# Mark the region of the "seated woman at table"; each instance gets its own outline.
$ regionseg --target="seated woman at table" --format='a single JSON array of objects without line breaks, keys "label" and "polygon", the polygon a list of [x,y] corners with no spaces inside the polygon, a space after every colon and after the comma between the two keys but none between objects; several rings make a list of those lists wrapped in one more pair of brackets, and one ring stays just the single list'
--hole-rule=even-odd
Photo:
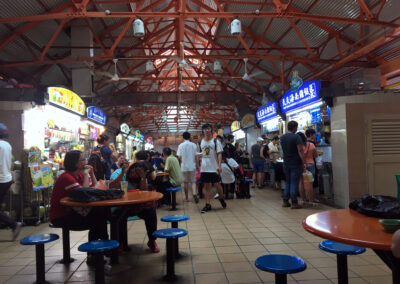
[{"label": "seated woman at table", "polygon": [[[119,233],[121,237],[126,235],[126,219],[131,216],[137,216],[145,221],[146,230],[149,240],[147,244],[152,252],[157,253],[160,251],[156,242],[156,238],[152,235],[157,229],[157,218],[155,202],[147,202],[147,203],[136,205],[131,205],[127,211],[122,207],[113,212],[113,216],[120,216],[120,214],[124,214],[122,217],[123,222],[120,222]],[[136,162],[127,169],[123,167],[119,175],[110,183],[110,187],[117,188],[121,181],[128,181],[128,190],[137,189],[146,191],[148,188],[148,184],[146,180],[146,165],[142,162]]]},{"label": "seated woman at table", "polygon": [[63,197],[67,197],[69,192],[80,187],[89,187],[97,183],[92,167],[87,165],[83,153],[80,151],[74,150],[68,152],[65,157],[64,162],[65,172],[58,177],[56,181],[53,189],[51,198],[49,216],[52,224],[58,227],[67,227],[73,229],[89,229],[89,241],[93,241],[99,239],[108,240],[107,225],[108,209],[99,207],[89,208],[78,208],[65,206],[60,203],[60,201]]}]

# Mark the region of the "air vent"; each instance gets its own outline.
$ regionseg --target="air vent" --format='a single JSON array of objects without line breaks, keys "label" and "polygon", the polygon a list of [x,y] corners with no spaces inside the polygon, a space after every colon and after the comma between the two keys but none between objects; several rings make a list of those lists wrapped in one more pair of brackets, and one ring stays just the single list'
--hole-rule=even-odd
[{"label": "air vent", "polygon": [[374,119],[371,123],[372,152],[373,156],[382,155],[396,155],[400,154],[400,119]]}]

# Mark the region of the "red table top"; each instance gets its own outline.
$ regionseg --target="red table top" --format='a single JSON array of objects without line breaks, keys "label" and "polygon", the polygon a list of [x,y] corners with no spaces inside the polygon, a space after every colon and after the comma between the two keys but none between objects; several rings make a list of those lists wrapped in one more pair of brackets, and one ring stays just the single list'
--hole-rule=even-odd
[{"label": "red table top", "polygon": [[311,233],[326,239],[373,249],[386,250],[391,250],[392,236],[394,234],[385,232],[379,222],[379,218],[368,217],[350,209],[337,209],[313,214],[307,217],[302,223],[304,228]]}]

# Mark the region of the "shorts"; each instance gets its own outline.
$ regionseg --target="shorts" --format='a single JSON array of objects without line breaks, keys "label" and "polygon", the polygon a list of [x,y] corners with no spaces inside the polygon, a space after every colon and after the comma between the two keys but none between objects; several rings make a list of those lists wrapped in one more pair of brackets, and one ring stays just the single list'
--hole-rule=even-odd
[{"label": "shorts", "polygon": [[216,183],[221,182],[221,178],[219,174],[215,173],[208,172],[205,172],[201,173],[200,179],[202,183]]},{"label": "shorts", "polygon": [[194,171],[183,171],[182,174],[182,181],[185,183],[195,183],[196,181],[196,172]]},{"label": "shorts", "polygon": [[257,161],[253,162],[253,172],[256,173],[264,173],[264,161]]}]

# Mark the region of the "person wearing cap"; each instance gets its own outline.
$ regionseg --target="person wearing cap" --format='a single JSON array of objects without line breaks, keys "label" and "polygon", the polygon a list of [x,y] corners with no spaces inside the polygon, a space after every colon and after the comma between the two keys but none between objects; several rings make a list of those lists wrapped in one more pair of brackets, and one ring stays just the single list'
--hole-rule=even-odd
[{"label": "person wearing cap", "polygon": [[[0,123],[0,204],[2,203],[7,194],[12,183],[13,183],[11,171],[12,155],[12,148],[10,144],[3,139],[7,139],[9,136],[7,127],[2,123]],[[0,211],[0,221],[8,226],[12,229],[12,240],[15,241],[19,234],[22,226],[20,222],[17,222],[4,213],[5,212]]]},{"label": "person wearing cap", "polygon": [[263,147],[262,147],[264,139],[262,137],[258,137],[257,139],[257,143],[252,146],[250,152],[250,158],[252,162],[253,166],[253,181],[254,179],[253,188],[254,188],[256,183],[257,184],[259,189],[263,187],[264,177],[264,165],[266,158],[263,153]]}]

